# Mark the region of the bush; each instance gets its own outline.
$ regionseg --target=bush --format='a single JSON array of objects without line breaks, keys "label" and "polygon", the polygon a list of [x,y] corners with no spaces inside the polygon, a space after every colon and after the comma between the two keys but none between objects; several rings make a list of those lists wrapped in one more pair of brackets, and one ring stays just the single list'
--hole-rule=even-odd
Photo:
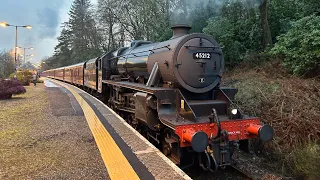
[{"label": "bush", "polygon": [[[29,70],[25,70],[23,71],[18,71],[17,74],[17,79],[25,86],[29,86],[30,81],[32,78],[32,72],[28,71]],[[14,74],[12,73],[10,76],[10,78],[14,79],[12,78],[14,78]]]},{"label": "bush", "polygon": [[44,83],[44,81],[38,78],[37,79],[37,83]]},{"label": "bush", "polygon": [[20,81],[12,79],[0,79],[0,99],[12,98],[10,97],[14,94],[21,94],[26,92],[26,90],[20,82]]},{"label": "bush", "polygon": [[278,41],[275,45],[271,50],[270,53],[279,57],[284,58],[284,66],[292,73],[296,75],[305,76],[316,76],[320,74],[320,16],[311,15],[303,18],[295,22],[292,28],[285,34],[277,37]]}]

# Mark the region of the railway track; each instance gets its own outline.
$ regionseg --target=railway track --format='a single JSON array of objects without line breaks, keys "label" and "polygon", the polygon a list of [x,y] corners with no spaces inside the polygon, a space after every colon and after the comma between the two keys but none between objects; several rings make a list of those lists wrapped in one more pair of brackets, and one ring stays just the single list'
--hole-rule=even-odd
[{"label": "railway track", "polygon": [[253,180],[254,178],[236,168],[232,166],[229,166],[224,169],[220,169],[216,172],[210,172],[204,171],[200,168],[196,167],[191,167],[187,169],[184,170],[192,179],[197,180],[226,180],[224,179],[233,180]]},{"label": "railway track", "polygon": [[271,167],[268,166],[270,162],[266,161],[265,159],[260,157],[254,156],[252,154],[246,153],[242,151],[237,151],[235,154],[233,168],[242,173],[250,179],[259,180],[257,179],[268,180],[280,180],[284,178],[282,177],[273,171]]},{"label": "railway track", "polygon": [[[254,163],[252,161],[249,154],[241,151],[236,152],[237,161],[236,159],[234,165],[226,167],[227,168],[219,168],[219,170],[215,172],[205,171],[200,167],[195,165],[185,169],[183,169],[191,178],[197,180],[197,179],[202,180],[206,180],[204,179],[211,180],[226,180],[224,179],[233,180],[250,180],[263,179],[280,180],[279,176],[275,175],[268,170],[258,168],[258,166]],[[103,98],[100,96],[91,93],[87,91],[90,94],[106,104]],[[257,163],[261,163],[261,159],[260,161],[259,159]],[[264,174],[268,174],[265,177]],[[240,164],[242,166],[237,166]],[[248,167],[247,169],[243,167]]]},{"label": "railway track", "polygon": [[254,180],[255,178],[252,176],[242,171],[238,168],[235,166],[231,166],[231,168],[232,168],[240,174],[246,179],[250,180]]},{"label": "railway track", "polygon": [[[233,166],[229,166],[224,169],[220,169],[216,172],[212,172],[204,171],[199,167],[191,167],[187,169],[183,170],[193,179],[198,180],[226,180],[224,179],[233,180],[279,180],[284,179],[278,175],[265,170],[259,169],[254,170],[250,172],[241,169],[235,165],[231,165]],[[253,165],[248,165],[251,166]]]}]

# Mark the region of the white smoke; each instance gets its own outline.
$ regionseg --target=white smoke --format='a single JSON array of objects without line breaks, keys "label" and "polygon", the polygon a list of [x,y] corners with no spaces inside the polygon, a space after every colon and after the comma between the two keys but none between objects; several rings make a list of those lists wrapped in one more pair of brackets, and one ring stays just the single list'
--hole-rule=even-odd
[{"label": "white smoke", "polygon": [[170,18],[171,24],[186,24],[190,25],[195,14],[194,13],[198,10],[202,8],[210,8],[215,14],[217,17],[221,12],[221,8],[224,6],[228,6],[232,4],[233,3],[242,3],[243,7],[247,9],[258,8],[259,6],[263,1],[264,0],[176,0],[172,1]]}]

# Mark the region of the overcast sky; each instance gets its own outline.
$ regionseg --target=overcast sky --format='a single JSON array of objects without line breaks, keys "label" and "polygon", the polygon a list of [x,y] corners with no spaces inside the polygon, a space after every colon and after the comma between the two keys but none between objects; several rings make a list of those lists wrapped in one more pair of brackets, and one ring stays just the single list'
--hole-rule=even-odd
[{"label": "overcast sky", "polygon": [[[28,50],[27,54],[34,54],[34,57],[30,61],[34,63],[40,61],[44,57],[53,55],[55,45],[57,44],[57,37],[59,36],[61,23],[68,20],[68,12],[71,6],[72,0],[0,0],[0,22],[4,21],[9,24],[18,25],[31,25],[33,28],[29,30],[25,28],[18,28],[18,46],[25,47],[34,47],[34,50]],[[0,50],[4,49],[8,50],[14,48],[15,36],[15,31],[14,27],[8,27],[4,28],[0,27]]]}]

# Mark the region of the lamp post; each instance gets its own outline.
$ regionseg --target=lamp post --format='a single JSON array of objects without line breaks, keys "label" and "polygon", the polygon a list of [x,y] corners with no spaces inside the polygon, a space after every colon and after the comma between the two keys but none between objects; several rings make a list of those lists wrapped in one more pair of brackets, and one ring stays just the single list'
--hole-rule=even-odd
[{"label": "lamp post", "polygon": [[[24,51],[24,63],[26,63],[26,49],[34,50],[33,49],[33,47],[27,47],[29,48],[23,47],[21,47],[17,46],[16,48],[22,48]],[[33,56],[33,55],[32,54],[32,56]]]},{"label": "lamp post", "polygon": [[18,27],[23,27],[29,29],[30,29],[33,27],[29,25],[20,26],[9,24],[5,22],[0,22],[0,26],[4,27],[4,28],[8,26],[16,27],[15,28],[15,49],[14,47],[15,53],[15,59],[14,57],[15,69],[14,76],[16,79],[17,65],[17,60],[16,58],[17,50],[16,46],[17,47],[18,31]]},{"label": "lamp post", "polygon": [[25,55],[25,57],[33,57],[35,55],[32,54],[28,54],[30,55]]}]

